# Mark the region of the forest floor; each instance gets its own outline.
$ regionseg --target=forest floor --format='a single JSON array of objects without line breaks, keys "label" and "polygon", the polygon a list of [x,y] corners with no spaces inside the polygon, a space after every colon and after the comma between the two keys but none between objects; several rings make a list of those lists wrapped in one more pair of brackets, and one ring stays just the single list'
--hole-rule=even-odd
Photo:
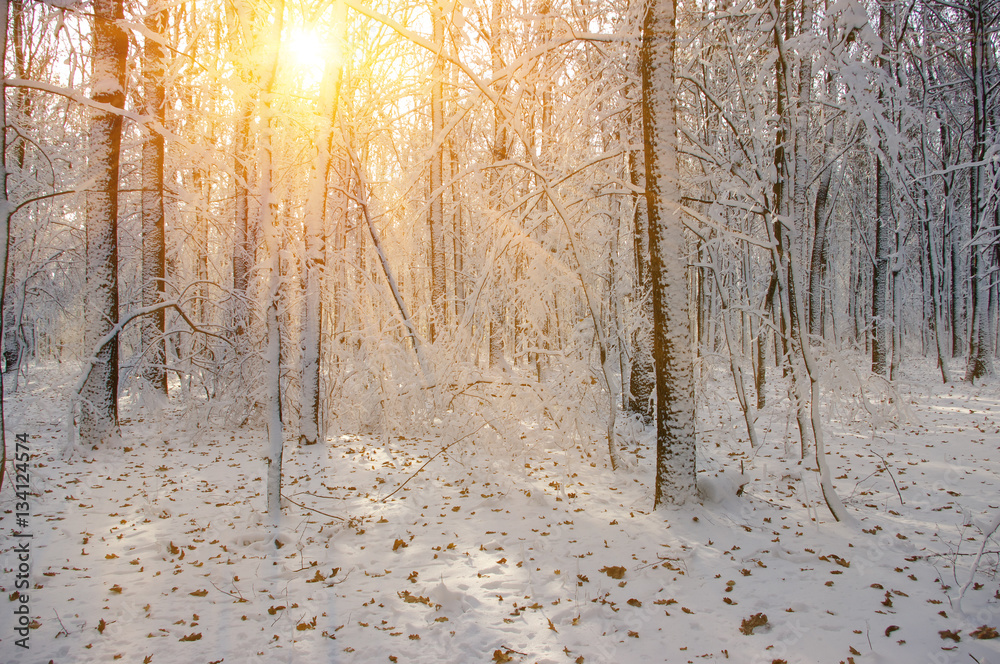
[{"label": "forest floor", "polygon": [[64,366],[35,367],[8,403],[8,431],[29,434],[30,460],[30,651],[17,647],[16,546],[15,495],[9,478],[0,496],[0,661],[6,662],[428,662],[649,662],[826,663],[849,662],[1000,662],[1000,625],[999,537],[992,538],[960,606],[958,599],[989,525],[1000,511],[1000,387],[937,382],[931,367],[914,361],[914,370],[899,382],[899,395],[873,427],[874,407],[860,399],[827,408],[827,445],[834,484],[857,523],[835,524],[819,497],[817,477],[799,462],[793,421],[765,413],[759,424],[763,443],[756,451],[740,440],[741,420],[721,381],[706,398],[699,455],[701,501],[674,510],[652,510],[652,432],[644,430],[628,447],[626,468],[609,470],[599,441],[589,447],[543,436],[501,456],[464,441],[431,458],[456,437],[344,436],[313,447],[286,446],[284,522],[276,551],[260,523],[264,505],[263,432],[215,425],[211,412],[135,415],[123,422],[123,447],[64,459],[66,391],[76,376]]}]

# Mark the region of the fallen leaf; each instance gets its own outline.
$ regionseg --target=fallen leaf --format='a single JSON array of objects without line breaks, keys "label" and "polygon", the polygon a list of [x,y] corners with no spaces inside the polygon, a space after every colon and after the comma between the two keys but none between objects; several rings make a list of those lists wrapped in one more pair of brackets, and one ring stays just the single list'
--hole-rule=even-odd
[{"label": "fallen leaf", "polygon": [[203,637],[201,633],[193,633],[186,636],[181,637],[178,641],[185,642],[191,642],[199,640]]},{"label": "fallen leaf", "polygon": [[431,604],[429,597],[414,595],[405,590],[396,594],[406,603],[421,603],[430,606]]},{"label": "fallen leaf", "polygon": [[983,640],[988,639],[994,639],[1000,636],[995,628],[985,625],[984,624],[969,634],[975,638]]},{"label": "fallen leaf", "polygon": [[610,578],[618,580],[623,579],[627,568],[620,566],[605,566],[598,571],[607,574]]},{"label": "fallen leaf", "polygon": [[766,615],[762,613],[756,613],[747,618],[742,619],[739,631],[745,635],[752,635],[755,628],[763,626],[768,624],[768,619]]}]

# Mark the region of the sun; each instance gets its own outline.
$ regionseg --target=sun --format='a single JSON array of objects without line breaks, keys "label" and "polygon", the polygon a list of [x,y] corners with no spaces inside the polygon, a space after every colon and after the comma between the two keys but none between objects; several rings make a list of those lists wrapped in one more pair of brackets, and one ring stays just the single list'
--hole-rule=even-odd
[{"label": "sun", "polygon": [[310,88],[318,86],[322,80],[324,68],[329,60],[334,59],[333,50],[329,42],[319,29],[296,26],[288,30],[283,41],[284,59],[298,81],[303,87]]}]

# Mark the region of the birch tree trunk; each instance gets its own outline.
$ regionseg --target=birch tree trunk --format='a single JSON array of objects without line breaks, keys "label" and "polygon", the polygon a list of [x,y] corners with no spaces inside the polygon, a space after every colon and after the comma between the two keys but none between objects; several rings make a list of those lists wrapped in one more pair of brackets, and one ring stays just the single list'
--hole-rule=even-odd
[{"label": "birch tree trunk", "polygon": [[688,294],[687,251],[681,215],[676,101],[678,97],[675,76],[676,0],[652,0],[644,16],[641,63],[646,169],[646,186],[650,234],[650,269],[653,303],[655,385],[656,389],[657,439],[655,494],[654,505],[682,503],[696,494],[696,444],[692,341]]},{"label": "birch tree trunk", "polygon": [[[322,328],[322,312],[321,289],[325,267],[326,238],[324,221],[327,195],[327,185],[331,163],[333,128],[337,112],[340,81],[340,34],[334,37],[336,53],[332,54],[326,65],[321,86],[320,113],[320,129],[315,141],[316,152],[312,161],[304,224],[305,239],[304,311],[302,352],[302,390],[299,440],[301,444],[316,444],[320,437],[320,367]],[[339,28],[343,23],[343,3],[337,2],[335,6],[335,24]]]},{"label": "birch tree trunk", "polygon": [[280,502],[283,449],[283,424],[281,410],[280,372],[281,352],[279,299],[281,286],[280,264],[281,230],[277,216],[279,201],[273,190],[275,114],[272,104],[271,93],[275,81],[283,22],[284,0],[277,0],[272,9],[273,15],[268,43],[268,58],[265,63],[261,89],[261,120],[262,132],[259,156],[260,182],[260,227],[263,231],[265,247],[267,252],[265,316],[266,336],[264,355],[265,406],[268,441],[266,452],[267,474],[267,508],[269,525],[276,527],[280,522],[281,511]]},{"label": "birch tree trunk", "polygon": [[[158,130],[163,128],[165,121],[165,96],[164,81],[166,64],[163,46],[156,38],[146,36],[144,40],[143,75],[144,114],[152,119],[156,126],[145,133],[142,146],[142,305],[148,307],[162,301],[165,293],[165,259],[164,174],[165,144],[163,135]],[[143,376],[152,389],[163,394],[168,393],[165,366],[164,311],[160,309],[142,319],[141,335],[145,358]],[[153,35],[164,36],[167,22],[167,10],[160,0],[151,0],[147,9],[146,27]]]},{"label": "birch tree trunk", "polygon": [[[87,291],[85,299],[85,348],[92,348],[118,324],[118,236],[118,193],[122,116],[115,112],[92,110],[89,138],[91,188],[87,196],[86,229],[86,253]],[[93,72],[92,95],[94,100],[118,108],[124,108],[126,79],[124,74],[129,39],[119,23],[123,20],[123,0],[93,0]],[[118,428],[118,340],[117,335],[100,349],[81,391],[79,422],[79,440],[82,444],[96,446],[116,439]]]}]

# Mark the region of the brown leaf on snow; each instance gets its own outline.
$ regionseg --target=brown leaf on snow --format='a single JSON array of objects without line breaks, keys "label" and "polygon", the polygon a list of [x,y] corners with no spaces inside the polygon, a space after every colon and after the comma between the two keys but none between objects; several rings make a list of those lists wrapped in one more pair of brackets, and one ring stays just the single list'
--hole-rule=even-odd
[{"label": "brown leaf on snow", "polygon": [[430,597],[414,595],[405,590],[396,594],[406,603],[421,603],[430,606],[431,604]]},{"label": "brown leaf on snow", "polygon": [[886,637],[888,637],[895,631],[899,630],[900,628],[901,627],[895,625],[891,625],[886,628],[885,632],[884,632]]},{"label": "brown leaf on snow", "polygon": [[178,641],[185,642],[191,642],[199,640],[203,637],[201,633],[193,633],[182,637]]},{"label": "brown leaf on snow", "polygon": [[399,548],[404,548],[408,546],[408,544],[404,540],[400,539],[395,539],[392,549],[395,553]]},{"label": "brown leaf on snow", "polygon": [[123,588],[117,584],[115,584],[108,590],[112,594],[121,594],[123,590]]},{"label": "brown leaf on snow", "polygon": [[829,562],[833,562],[841,566],[846,568],[850,567],[850,562],[839,556],[835,554],[828,554],[826,555],[819,556],[819,560]]},{"label": "brown leaf on snow", "polygon": [[511,662],[513,658],[499,649],[496,649],[493,654],[493,661],[497,664],[506,664],[507,662]]},{"label": "brown leaf on snow", "polygon": [[627,601],[627,604],[638,608],[642,606],[642,602],[638,599],[632,598]]},{"label": "brown leaf on snow", "polygon": [[990,626],[984,625],[969,633],[970,635],[977,639],[994,639],[999,637],[1000,635],[996,629]]},{"label": "brown leaf on snow", "polygon": [[605,566],[598,571],[605,573],[610,577],[617,580],[623,579],[627,568],[620,566]]},{"label": "brown leaf on snow", "polygon": [[99,634],[103,634],[107,626],[107,625],[106,621],[102,618],[99,622],[96,628],[99,633]]},{"label": "brown leaf on snow", "polygon": [[200,589],[189,593],[189,595],[197,597],[205,597],[208,593],[206,589]]},{"label": "brown leaf on snow", "polygon": [[942,630],[938,632],[942,640],[943,639],[950,639],[958,643],[961,639],[959,631],[947,630]]},{"label": "brown leaf on snow", "polygon": [[739,631],[745,635],[752,635],[755,628],[764,626],[768,624],[768,619],[766,615],[762,613],[756,613],[747,618],[742,619]]}]

